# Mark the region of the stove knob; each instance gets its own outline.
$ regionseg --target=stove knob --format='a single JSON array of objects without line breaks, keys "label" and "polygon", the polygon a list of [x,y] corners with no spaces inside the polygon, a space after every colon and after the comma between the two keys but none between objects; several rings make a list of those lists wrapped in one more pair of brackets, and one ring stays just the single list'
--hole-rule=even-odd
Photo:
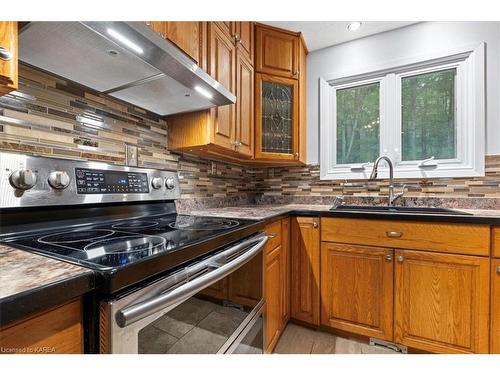
[{"label": "stove knob", "polygon": [[10,176],[9,180],[12,186],[18,189],[24,190],[28,190],[35,186],[37,179],[36,174],[32,170],[28,169],[22,169],[14,171]]},{"label": "stove knob", "polygon": [[70,183],[70,178],[68,174],[64,171],[55,171],[50,173],[48,180],[49,185],[53,188],[56,189],[60,190],[64,189],[68,187]]},{"label": "stove knob", "polygon": [[159,177],[156,177],[152,179],[151,184],[154,189],[160,189],[163,185],[163,179]]},{"label": "stove knob", "polygon": [[165,181],[165,185],[167,189],[171,190],[175,188],[175,182],[174,178],[167,178]]}]

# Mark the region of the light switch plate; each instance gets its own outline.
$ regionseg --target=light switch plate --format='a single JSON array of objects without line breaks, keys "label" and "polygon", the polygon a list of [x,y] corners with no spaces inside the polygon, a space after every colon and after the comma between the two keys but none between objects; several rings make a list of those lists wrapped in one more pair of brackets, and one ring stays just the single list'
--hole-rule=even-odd
[{"label": "light switch plate", "polygon": [[138,166],[138,150],[137,146],[127,144],[125,145],[126,157],[126,164],[129,166]]}]

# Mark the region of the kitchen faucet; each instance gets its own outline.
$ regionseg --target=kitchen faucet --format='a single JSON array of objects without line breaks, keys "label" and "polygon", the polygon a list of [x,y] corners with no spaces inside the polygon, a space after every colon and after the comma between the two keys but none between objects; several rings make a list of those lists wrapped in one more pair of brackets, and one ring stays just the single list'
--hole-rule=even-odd
[{"label": "kitchen faucet", "polygon": [[402,197],[404,193],[405,185],[403,185],[403,191],[394,195],[394,189],[393,178],[394,180],[393,171],[393,163],[388,156],[383,155],[378,157],[374,163],[374,164],[369,180],[374,180],[377,178],[378,168],[379,163],[383,160],[385,160],[389,167],[389,195],[388,206],[393,207],[396,200]]}]

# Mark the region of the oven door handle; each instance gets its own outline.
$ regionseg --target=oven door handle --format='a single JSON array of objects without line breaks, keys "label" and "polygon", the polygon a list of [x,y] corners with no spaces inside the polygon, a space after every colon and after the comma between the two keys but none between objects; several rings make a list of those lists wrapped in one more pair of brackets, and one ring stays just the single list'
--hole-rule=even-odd
[{"label": "oven door handle", "polygon": [[[214,283],[225,277],[243,265],[260,252],[268,239],[267,235],[257,236],[237,244],[223,252],[229,255],[246,247],[252,245],[248,250],[231,261],[216,268],[214,270],[200,276],[178,287],[167,293],[162,293],[135,304],[132,304],[121,309],[116,314],[115,319],[119,327],[123,328],[148,316],[187,299]],[[209,258],[207,264],[212,265]],[[217,254],[214,258],[221,255]]]}]

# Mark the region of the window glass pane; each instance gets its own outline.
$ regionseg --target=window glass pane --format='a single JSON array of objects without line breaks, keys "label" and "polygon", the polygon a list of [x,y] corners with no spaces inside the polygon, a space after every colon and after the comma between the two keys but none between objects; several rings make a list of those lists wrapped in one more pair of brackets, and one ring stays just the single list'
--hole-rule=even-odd
[{"label": "window glass pane", "polygon": [[437,159],[450,159],[456,157],[456,132],[455,109],[455,83],[456,69],[450,69],[437,72],[428,73],[402,78],[402,160],[421,160],[433,156]]},{"label": "window glass pane", "polygon": [[365,85],[336,90],[337,114],[337,154],[336,156],[337,164],[344,164],[361,163],[373,161],[379,156],[379,94],[380,83]]}]

